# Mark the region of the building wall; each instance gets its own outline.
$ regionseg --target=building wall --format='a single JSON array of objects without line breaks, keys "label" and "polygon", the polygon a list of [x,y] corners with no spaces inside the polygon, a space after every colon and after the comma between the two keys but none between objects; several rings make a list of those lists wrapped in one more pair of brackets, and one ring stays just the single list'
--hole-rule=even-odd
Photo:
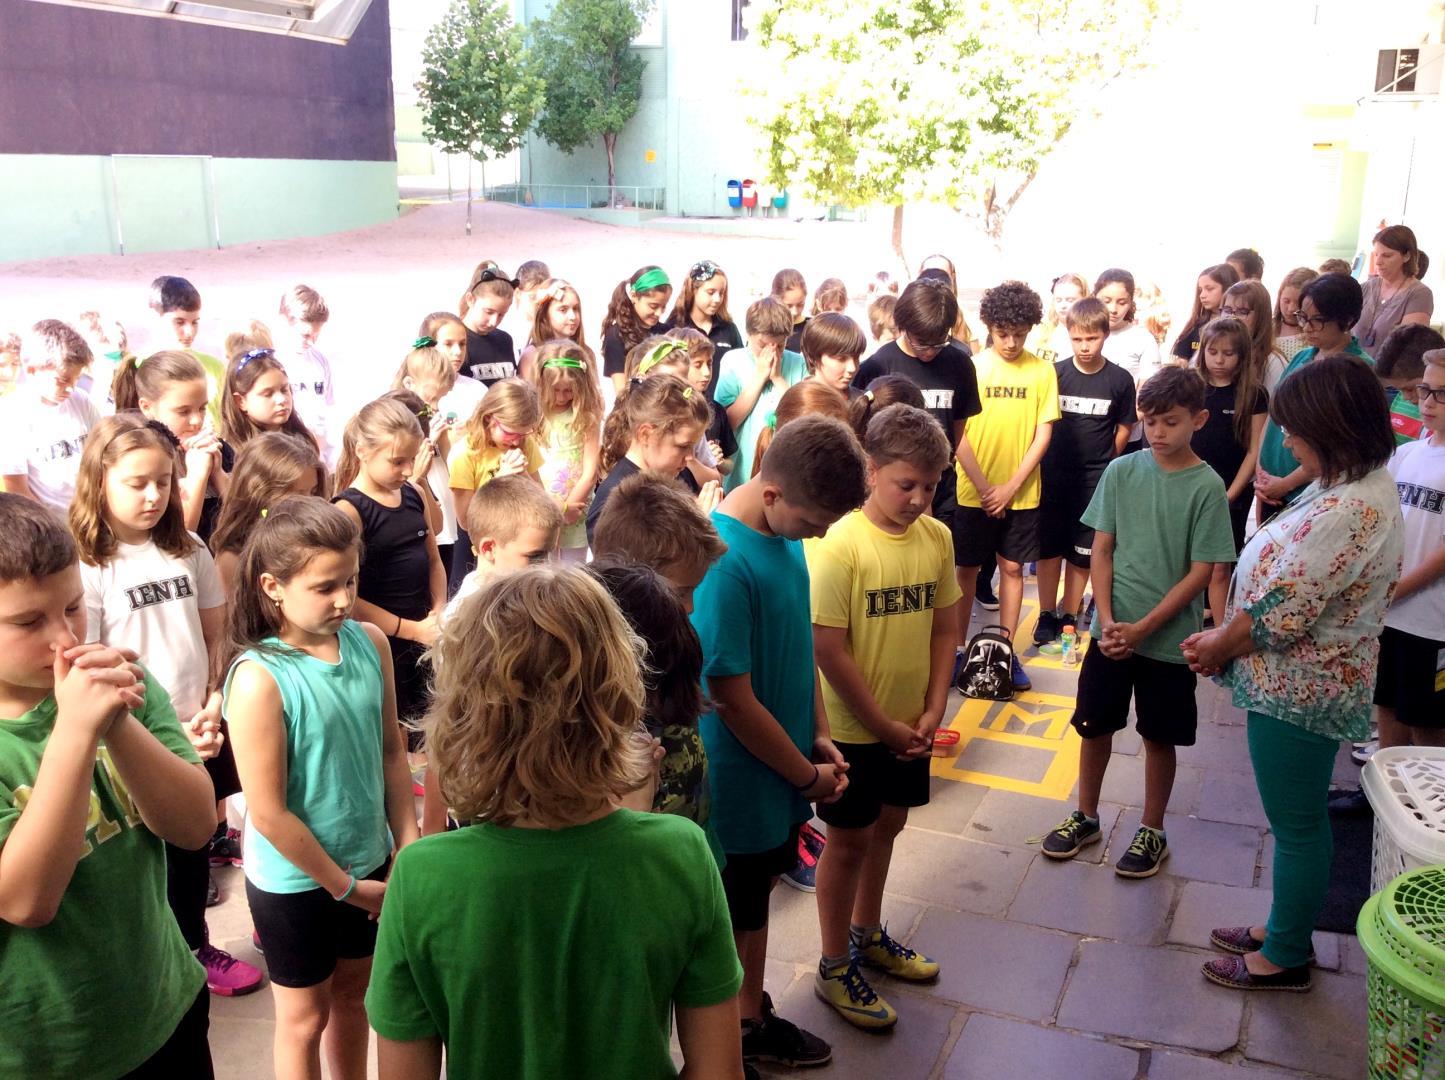
[{"label": "building wall", "polygon": [[120,251],[168,250],[333,231],[381,221],[396,214],[395,163],[388,0],[374,0],[347,46],[128,14],[29,2],[0,4],[0,259]]}]

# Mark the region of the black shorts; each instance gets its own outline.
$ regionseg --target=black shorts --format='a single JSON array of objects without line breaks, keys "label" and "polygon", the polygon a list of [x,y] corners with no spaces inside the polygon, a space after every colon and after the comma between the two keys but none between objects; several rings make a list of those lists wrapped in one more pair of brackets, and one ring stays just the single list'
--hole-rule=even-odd
[{"label": "black shorts", "polygon": [[1445,673],[1441,667],[1445,643],[1385,627],[1380,638],[1379,662],[1374,704],[1395,710],[1397,722],[1410,727],[1437,729],[1445,728]]},{"label": "black shorts", "polygon": [[1098,476],[1081,475],[1053,477],[1046,483],[1039,511],[1039,559],[1063,558],[1076,567],[1090,569],[1095,530],[1081,522],[1098,482]]},{"label": "black shorts", "polygon": [[223,720],[222,729],[225,740],[216,756],[203,762],[205,768],[212,781],[217,802],[241,791],[241,787],[230,741],[228,728]]},{"label": "black shorts", "polygon": [[777,878],[795,867],[798,861],[800,823],[791,828],[784,844],[772,850],[753,853],[727,853],[721,876],[733,930],[741,932],[761,930],[767,925],[770,895]]},{"label": "black shorts", "polygon": [[[285,987],[302,988],[317,985],[333,975],[338,959],[363,959],[374,955],[378,923],[363,908],[334,898],[321,888],[288,895],[263,891],[247,880],[246,891],[252,919],[272,982]],[[390,869],[390,858],[365,880],[383,881]]]},{"label": "black shorts", "polygon": [[979,507],[959,506],[955,512],[953,526],[955,566],[981,567],[992,562],[994,555],[1016,563],[1035,561],[1039,556],[1039,509],[1007,509],[1002,518],[995,518]]},{"label": "black shorts", "polygon": [[1093,641],[1084,655],[1078,682],[1076,708],[1071,723],[1083,738],[1106,736],[1126,728],[1131,698],[1135,704],[1136,729],[1146,740],[1167,745],[1188,746],[1195,744],[1197,727],[1196,677],[1186,664],[1163,661],[1135,654],[1123,660],[1109,659]]},{"label": "black shorts", "polygon": [[837,746],[850,766],[847,775],[849,783],[839,801],[817,805],[818,816],[831,827],[862,829],[878,821],[883,806],[911,808],[929,803],[930,779],[930,756],[902,762],[884,743],[856,744],[838,742]]},{"label": "black shorts", "polygon": [[210,1080],[214,1075],[208,1040],[209,1014],[209,990],[203,987],[163,1046],[137,1068],[124,1075],[120,1080],[173,1080],[179,1076],[196,1080]]}]

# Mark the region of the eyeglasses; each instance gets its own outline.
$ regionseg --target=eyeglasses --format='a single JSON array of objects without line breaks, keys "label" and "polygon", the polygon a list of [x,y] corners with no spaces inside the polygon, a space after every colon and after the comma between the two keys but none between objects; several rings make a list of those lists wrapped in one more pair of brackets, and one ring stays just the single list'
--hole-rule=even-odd
[{"label": "eyeglasses", "polygon": [[1252,308],[1236,308],[1227,306],[1220,309],[1220,314],[1227,317],[1244,318],[1252,313]]},{"label": "eyeglasses", "polygon": [[1427,397],[1433,398],[1436,403],[1445,404],[1445,387],[1432,387],[1427,384],[1422,383],[1415,386],[1414,389],[1422,402]]},{"label": "eyeglasses", "polygon": [[916,351],[925,351],[936,352],[940,351],[950,343],[950,339],[946,338],[938,342],[927,342],[919,341],[910,334],[909,336],[909,342]]},{"label": "eyeglasses", "polygon": [[697,282],[707,281],[721,272],[721,268],[715,263],[710,260],[703,260],[693,265],[689,271],[689,276],[692,281]]},{"label": "eyeglasses", "polygon": [[1292,318],[1298,326],[1310,329],[1317,330],[1322,329],[1330,320],[1323,316],[1318,315],[1308,318],[1302,310],[1292,313]]}]

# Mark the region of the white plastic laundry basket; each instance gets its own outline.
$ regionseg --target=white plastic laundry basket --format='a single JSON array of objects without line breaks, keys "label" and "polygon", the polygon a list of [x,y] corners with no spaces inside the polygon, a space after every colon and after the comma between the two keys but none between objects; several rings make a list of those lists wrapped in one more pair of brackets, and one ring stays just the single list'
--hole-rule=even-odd
[{"label": "white plastic laundry basket", "polygon": [[1375,815],[1373,841],[1371,891],[1377,893],[1402,872],[1422,867],[1445,864],[1445,748],[1423,747],[1395,747],[1378,750],[1362,769],[1362,785]]}]

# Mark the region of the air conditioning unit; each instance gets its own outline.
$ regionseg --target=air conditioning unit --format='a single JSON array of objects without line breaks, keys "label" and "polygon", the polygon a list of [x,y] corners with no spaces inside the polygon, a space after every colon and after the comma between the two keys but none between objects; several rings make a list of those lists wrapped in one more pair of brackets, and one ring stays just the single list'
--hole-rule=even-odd
[{"label": "air conditioning unit", "polygon": [[1445,66],[1445,44],[1427,44],[1378,50],[1374,90],[1376,100],[1437,98],[1441,92],[1442,70]]}]

